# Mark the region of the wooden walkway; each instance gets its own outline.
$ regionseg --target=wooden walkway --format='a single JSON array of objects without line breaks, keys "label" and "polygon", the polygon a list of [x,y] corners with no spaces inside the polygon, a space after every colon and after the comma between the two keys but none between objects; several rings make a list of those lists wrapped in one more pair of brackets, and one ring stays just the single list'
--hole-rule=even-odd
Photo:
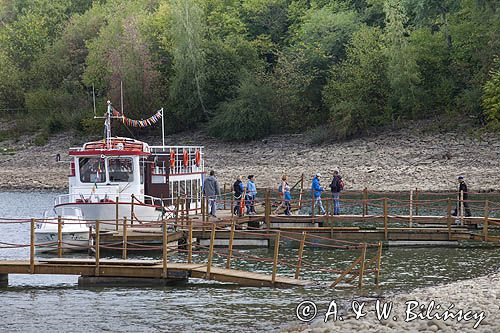
[{"label": "wooden walkway", "polygon": [[[35,260],[33,267],[28,260],[0,260],[0,274],[46,274],[69,275],[79,275],[89,277],[149,278],[158,279],[164,278],[162,260],[133,260],[111,259],[101,259],[97,267],[94,259],[56,258]],[[277,287],[281,288],[306,286],[315,284],[312,281],[276,276],[273,284],[271,275],[232,269],[212,267],[207,274],[207,264],[187,263],[169,263],[167,265],[167,279],[189,278],[189,277],[237,284],[242,286],[261,287]]]}]

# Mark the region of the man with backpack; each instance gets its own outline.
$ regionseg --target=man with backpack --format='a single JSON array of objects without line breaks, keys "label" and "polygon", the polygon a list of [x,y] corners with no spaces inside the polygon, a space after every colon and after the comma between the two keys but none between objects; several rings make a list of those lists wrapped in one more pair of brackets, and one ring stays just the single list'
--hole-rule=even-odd
[{"label": "man with backpack", "polygon": [[234,210],[234,214],[240,217],[242,216],[242,200],[244,193],[244,186],[241,180],[241,176],[238,176],[234,184],[233,185],[234,198],[235,202]]},{"label": "man with backpack", "polygon": [[334,205],[334,215],[340,215],[340,193],[344,188],[344,183],[341,176],[340,176],[338,171],[336,170],[335,169],[333,178],[331,183],[330,186],[332,193]]}]

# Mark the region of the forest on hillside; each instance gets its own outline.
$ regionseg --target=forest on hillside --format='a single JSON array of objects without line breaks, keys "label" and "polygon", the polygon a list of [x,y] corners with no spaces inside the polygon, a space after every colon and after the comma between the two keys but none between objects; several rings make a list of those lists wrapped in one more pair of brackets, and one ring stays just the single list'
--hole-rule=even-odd
[{"label": "forest on hillside", "polygon": [[[274,133],[294,133],[317,129],[320,137],[341,139],[362,135],[370,131],[416,119],[439,119],[444,122],[454,121],[492,130],[500,129],[500,51],[498,2],[492,0],[161,0],[0,0],[0,112],[17,115],[17,132],[38,132],[44,138],[58,132],[72,130],[95,135],[102,134],[102,121],[93,120],[92,93],[93,86],[97,97],[97,112],[103,115],[108,98],[120,110],[120,86],[123,82],[123,108],[128,118],[145,119],[164,106],[167,131],[171,133],[184,130],[203,129],[213,136],[227,140],[252,140]],[[154,127],[146,129],[128,129],[139,134],[159,130]]]}]

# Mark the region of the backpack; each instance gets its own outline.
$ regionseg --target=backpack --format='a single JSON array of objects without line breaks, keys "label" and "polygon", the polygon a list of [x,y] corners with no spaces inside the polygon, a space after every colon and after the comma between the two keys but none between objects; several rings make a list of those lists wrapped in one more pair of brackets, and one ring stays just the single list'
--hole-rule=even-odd
[{"label": "backpack", "polygon": [[284,192],[281,190],[283,190],[282,185],[281,183],[278,187],[278,192],[280,193]]},{"label": "backpack", "polygon": [[345,190],[344,189],[344,187],[345,185],[342,179],[340,178],[338,182],[338,187],[339,191]]}]

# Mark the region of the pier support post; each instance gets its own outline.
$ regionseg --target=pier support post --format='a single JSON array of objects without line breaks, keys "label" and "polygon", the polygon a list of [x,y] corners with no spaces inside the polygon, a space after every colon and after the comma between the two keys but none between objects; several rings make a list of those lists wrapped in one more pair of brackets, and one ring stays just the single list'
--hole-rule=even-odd
[{"label": "pier support post", "polygon": [[300,183],[300,188],[299,201],[299,205],[298,207],[299,211],[301,210],[302,206],[303,193],[304,185],[304,175],[302,172]]},{"label": "pier support post", "polygon": [[410,205],[409,210],[409,225],[410,229],[412,227],[413,219],[413,190],[410,190],[409,205]]},{"label": "pier support post", "polygon": [[460,191],[460,221],[462,226],[464,226],[464,195],[463,191],[464,190]]},{"label": "pier support post", "polygon": [[379,240],[378,244],[377,257],[376,267],[375,278],[375,283],[377,287],[379,286],[380,274],[381,262],[382,248],[382,244]]},{"label": "pier support post", "polygon": [[235,229],[235,223],[236,222],[232,221],[230,234],[228,250],[228,255],[226,263],[226,269],[230,269],[231,265],[231,259],[233,250],[233,246]]},{"label": "pier support post", "polygon": [[363,219],[368,213],[368,191],[366,187],[363,190]]},{"label": "pier support post", "polygon": [[384,198],[383,211],[384,209],[384,239],[387,240],[388,240],[388,213],[387,198]]},{"label": "pier support post", "polygon": [[361,288],[363,287],[363,281],[365,266],[366,255],[367,245],[365,242],[364,245],[362,249],[360,267],[359,276],[359,280],[358,287]]},{"label": "pier support post", "polygon": [[265,201],[265,222],[268,230],[269,229],[270,229],[271,220],[270,217],[271,213],[271,209],[270,192],[269,187],[267,190],[266,188]]},{"label": "pier support post", "polygon": [[451,207],[451,200],[449,197],[447,200],[447,222],[448,238],[449,242],[451,239],[451,226],[452,222]]},{"label": "pier support post", "polygon": [[163,263],[162,270],[162,276],[163,278],[167,278],[167,274],[168,274],[167,270],[168,254],[168,241],[167,224],[166,220],[163,220],[162,223],[162,258],[163,260],[162,265]]},{"label": "pier support post", "polygon": [[226,210],[226,191],[227,191],[226,187],[226,183],[224,183],[223,188],[223,193],[222,197],[223,201],[223,209]]},{"label": "pier support post", "polygon": [[62,221],[61,216],[58,216],[58,238],[57,242],[58,250],[58,258],[62,258]]},{"label": "pier support post", "polygon": [[488,232],[489,214],[489,202],[487,199],[485,202],[484,213],[483,232],[483,238],[485,242],[487,242],[489,241],[488,236]]},{"label": "pier support post", "polygon": [[311,222],[314,222],[315,212],[315,205],[314,190],[311,190],[311,216],[313,217],[313,221]]},{"label": "pier support post", "polygon": [[95,239],[95,276],[99,276],[100,272],[100,224],[99,220],[96,220],[95,227],[95,234],[96,232]]},{"label": "pier support post", "polygon": [[299,279],[302,262],[303,253],[306,237],[306,232],[302,232],[302,236],[299,247],[298,256],[298,260],[295,275],[295,279]]},{"label": "pier support post", "polygon": [[33,218],[31,219],[30,228],[30,273],[34,275],[35,269],[35,219]]},{"label": "pier support post", "polygon": [[0,288],[4,287],[8,287],[8,274],[0,274]]},{"label": "pier support post", "polygon": [[188,226],[188,263],[192,263],[192,255],[193,243],[192,245],[193,237],[193,227],[192,222],[190,219]]},{"label": "pier support post", "polygon": [[272,274],[272,284],[274,287],[276,279],[278,262],[279,252],[280,235],[280,231],[278,231],[275,238],[274,251],[273,267]]},{"label": "pier support post", "polygon": [[211,237],[207,264],[206,275],[206,279],[210,280],[210,276],[212,263],[214,248],[215,239],[216,227],[215,223],[212,224]]},{"label": "pier support post", "polygon": [[419,197],[419,192],[418,188],[415,188],[415,215],[418,216],[419,216],[419,207],[418,203]]},{"label": "pier support post", "polygon": [[118,231],[119,227],[119,196],[116,196],[115,207],[115,231]]},{"label": "pier support post", "polygon": [[124,217],[123,219],[122,238],[122,259],[127,259],[127,245],[128,241],[127,228],[127,217]]}]

